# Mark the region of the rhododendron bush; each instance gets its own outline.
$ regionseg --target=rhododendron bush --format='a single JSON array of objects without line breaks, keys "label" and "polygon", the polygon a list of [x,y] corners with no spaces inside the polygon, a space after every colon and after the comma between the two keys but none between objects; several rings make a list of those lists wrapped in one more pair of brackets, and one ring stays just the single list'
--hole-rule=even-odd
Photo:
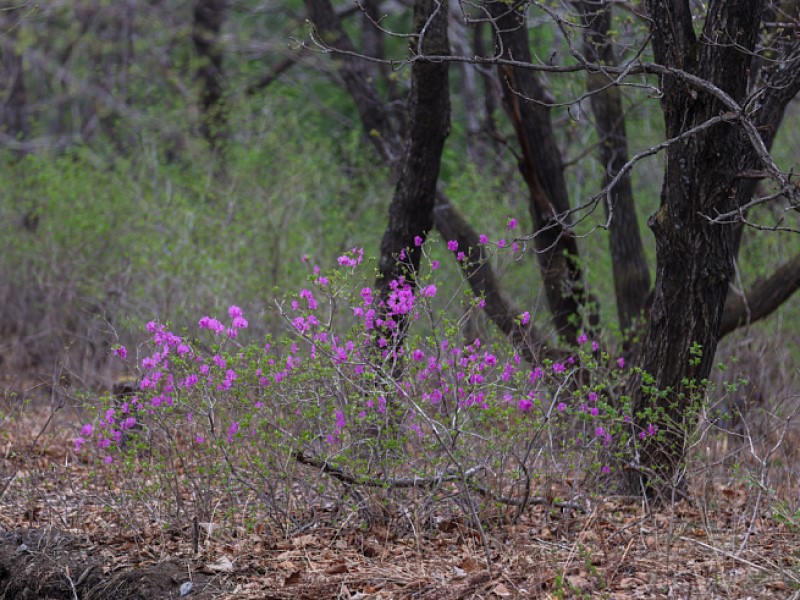
[{"label": "rhododendron bush", "polygon": [[[309,263],[308,287],[275,304],[285,323],[285,333],[276,339],[246,341],[249,316],[233,304],[224,317],[204,315],[193,330],[176,332],[165,323],[149,322],[149,340],[136,350],[139,387],[135,395],[107,399],[93,421],[84,425],[75,440],[76,450],[95,455],[99,466],[129,473],[133,483],[165,497],[176,511],[208,521],[214,511],[246,512],[255,519],[291,530],[322,507],[345,506],[373,519],[376,509],[402,508],[401,514],[465,511],[474,518],[484,511],[519,510],[529,500],[537,477],[548,472],[587,480],[612,474],[614,461],[631,446],[659,433],[655,423],[646,431],[634,431],[624,398],[614,397],[615,383],[626,374],[623,361],[608,356],[597,341],[581,334],[579,345],[560,359],[530,365],[502,339],[463,339],[457,323],[445,319],[447,300],[439,298],[435,267],[429,259],[424,274],[391,282],[383,302],[376,289],[358,284],[364,252],[357,248],[341,257],[329,273]],[[134,353],[120,346],[114,352],[124,361]],[[473,310],[482,310],[483,299],[468,298]],[[528,312],[519,315],[521,324],[530,321]]]}]

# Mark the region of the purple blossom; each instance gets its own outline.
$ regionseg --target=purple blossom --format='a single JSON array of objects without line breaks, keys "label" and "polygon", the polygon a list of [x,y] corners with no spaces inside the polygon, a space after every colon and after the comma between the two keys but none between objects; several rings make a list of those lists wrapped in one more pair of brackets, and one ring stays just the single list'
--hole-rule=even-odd
[{"label": "purple blossom", "polygon": [[533,406],[534,404],[532,400],[528,398],[521,398],[518,403],[518,407],[520,411],[525,412],[529,411]]},{"label": "purple blossom", "polygon": [[518,222],[516,218],[510,218],[507,223],[507,229],[509,230],[513,230],[517,228],[518,224]]},{"label": "purple blossom", "polygon": [[431,284],[422,289],[420,292],[422,296],[427,297],[433,297],[437,294],[437,289],[435,285]]},{"label": "purple blossom", "polygon": [[420,236],[415,236],[414,241],[414,245],[417,247],[419,247],[423,245],[423,238]]},{"label": "purple blossom", "polygon": [[112,354],[119,357],[119,358],[124,360],[127,356],[127,350],[125,346],[121,345],[112,350]]},{"label": "purple blossom", "polygon": [[481,245],[485,245],[488,244],[488,236],[485,234],[481,234],[479,237],[479,242]]},{"label": "purple blossom", "polygon": [[451,240],[447,242],[447,247],[449,251],[454,252],[458,250],[458,246],[459,246],[458,242],[455,240]]},{"label": "purple blossom", "polygon": [[234,420],[228,428],[228,443],[232,443],[234,437],[239,430],[239,423]]}]

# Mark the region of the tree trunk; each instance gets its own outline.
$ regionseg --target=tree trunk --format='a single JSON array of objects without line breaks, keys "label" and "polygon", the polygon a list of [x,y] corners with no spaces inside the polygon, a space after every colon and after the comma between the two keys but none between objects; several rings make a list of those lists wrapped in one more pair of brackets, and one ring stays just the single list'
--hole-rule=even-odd
[{"label": "tree trunk", "polygon": [[503,291],[491,267],[483,245],[479,244],[479,236],[464,218],[454,208],[448,199],[442,194],[438,194],[434,214],[434,224],[445,239],[457,241],[458,247],[463,249],[468,259],[458,262],[473,292],[485,300],[485,313],[507,337],[515,349],[529,364],[536,364],[544,358],[563,359],[565,354],[548,346],[547,339],[534,327],[532,319],[528,324],[522,324],[520,317],[523,311],[514,305]]},{"label": "tree trunk", "polygon": [[[569,344],[575,344],[581,325],[581,307],[586,304],[577,242],[571,229],[570,206],[563,170],[563,163],[553,130],[548,105],[549,100],[535,73],[531,70],[500,65],[499,72],[506,109],[514,126],[522,153],[519,167],[528,186],[530,195],[529,209],[534,225],[535,246],[544,282],[545,292],[557,331]],[[499,0],[487,0],[487,6],[494,21],[497,50],[503,59],[532,62],[524,11],[517,10],[507,3]]]},{"label": "tree trunk", "polygon": [[[712,366],[733,265],[735,246],[735,226],[710,224],[706,216],[738,208],[746,192],[736,174],[754,166],[753,153],[745,134],[736,124],[720,124],[668,147],[660,208],[649,221],[656,238],[657,266],[653,303],[639,362],[645,375],[635,376],[629,384],[637,430],[644,430],[650,422],[659,426],[661,434],[641,445],[638,461],[625,473],[628,491],[665,492],[673,485],[684,486],[682,465],[687,437],[696,423],[696,406]],[[760,0],[711,0],[701,39],[695,38],[691,12],[687,0],[647,0],[646,5],[652,20],[652,41],[656,62],[701,76],[739,102],[746,96],[749,68],[759,28],[762,4]],[[716,97],[690,88],[679,76],[662,77],[662,101],[667,137],[673,137],[727,110]]]},{"label": "tree trunk", "polygon": [[[387,110],[371,80],[370,65],[362,59],[351,55],[335,56],[335,60],[339,63],[338,68],[347,90],[355,103],[366,134],[378,151],[381,157],[392,166],[399,158],[399,139],[393,127]],[[343,27],[329,0],[305,0],[308,16],[315,29],[315,34],[322,45],[355,54],[355,48]]]},{"label": "tree trunk", "polygon": [[228,136],[227,125],[227,111],[224,101],[224,84],[223,53],[220,41],[228,0],[194,0],[192,39],[200,60],[197,72],[197,77],[200,83],[201,134],[213,150],[220,150]]},{"label": "tree trunk", "polygon": [[[650,274],[642,243],[629,172],[628,171],[608,193],[603,204],[609,223],[609,244],[612,266],[619,324],[622,332],[631,332],[637,320],[641,318],[650,289]],[[614,78],[600,72],[589,72],[587,84],[599,140],[600,162],[604,169],[603,184],[604,189],[614,179],[629,159],[626,130],[620,88],[613,83]],[[611,3],[607,0],[581,0],[576,3],[581,13],[584,30],[584,49],[587,59],[594,63],[616,66],[617,60],[611,40],[608,35],[611,23]]]},{"label": "tree trunk", "polygon": [[[420,265],[422,247],[414,241],[417,236],[424,240],[433,225],[433,212],[443,147],[450,130],[449,66],[447,62],[432,62],[419,57],[412,65],[411,95],[409,102],[409,129],[399,168],[399,175],[394,195],[389,210],[389,222],[381,243],[378,285],[384,300],[388,295],[390,285],[401,277],[413,284]],[[416,0],[414,7],[414,31],[425,35],[414,39],[412,51],[416,55],[449,55],[447,2],[435,0]],[[405,254],[405,259],[400,261],[401,252]]]},{"label": "tree trunk", "polygon": [[[16,48],[16,39],[20,24],[20,14],[21,8],[9,8],[4,10],[1,22],[4,33],[9,37],[9,43],[2,49],[0,67],[0,123],[0,131],[14,141],[21,142],[30,137],[30,128],[27,112],[28,108],[27,93],[24,76],[22,55]],[[25,155],[25,150],[19,150],[18,155]]]}]

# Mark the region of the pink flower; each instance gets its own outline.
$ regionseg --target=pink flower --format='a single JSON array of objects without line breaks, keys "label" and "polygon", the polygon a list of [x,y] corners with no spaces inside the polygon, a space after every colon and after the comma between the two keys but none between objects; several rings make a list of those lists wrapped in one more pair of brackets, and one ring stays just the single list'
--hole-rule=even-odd
[{"label": "pink flower", "polygon": [[415,236],[414,241],[415,246],[418,247],[422,246],[423,244],[423,238],[420,236]]},{"label": "pink flower", "polygon": [[465,261],[467,257],[465,253],[460,251],[457,254],[457,261],[462,262],[464,262]]},{"label": "pink flower", "polygon": [[448,250],[454,252],[458,250],[458,242],[455,240],[451,240],[447,242],[447,246]]},{"label": "pink flower", "polygon": [[431,297],[431,298],[435,296],[437,292],[437,289],[435,285],[432,284],[427,286],[420,291],[421,295],[425,297]]},{"label": "pink flower", "polygon": [[437,270],[439,267],[439,261],[437,260],[433,260],[431,263],[431,269],[433,270]]},{"label": "pink flower", "polygon": [[578,336],[577,340],[577,344],[581,345],[587,342],[588,340],[587,336],[583,333],[582,333]]},{"label": "pink flower", "polygon": [[625,360],[623,357],[619,357],[617,361],[619,368],[624,368],[625,366]]},{"label": "pink flower", "polygon": [[533,401],[528,398],[521,398],[518,403],[518,407],[520,411],[525,412],[529,411],[533,406]]},{"label": "pink flower", "polygon": [[552,364],[552,369],[554,373],[563,373],[566,369],[565,365],[557,362]]},{"label": "pink flower", "polygon": [[508,230],[512,230],[516,229],[518,225],[518,221],[514,218],[510,218],[508,221],[507,226]]},{"label": "pink flower", "polygon": [[521,324],[523,325],[527,325],[530,321],[530,313],[526,310],[521,316]]},{"label": "pink flower", "polygon": [[488,244],[488,236],[485,234],[481,234],[479,237],[479,243],[483,245]]},{"label": "pink flower", "polygon": [[233,438],[235,435],[239,430],[239,426],[238,422],[235,421],[229,426],[228,431],[228,442],[232,444]]},{"label": "pink flower", "polygon": [[237,317],[241,317],[243,313],[241,308],[235,305],[231,305],[229,308],[229,315],[231,319],[236,319]]},{"label": "pink flower", "polygon": [[125,346],[121,345],[112,350],[112,354],[124,360],[127,356],[127,350]]}]

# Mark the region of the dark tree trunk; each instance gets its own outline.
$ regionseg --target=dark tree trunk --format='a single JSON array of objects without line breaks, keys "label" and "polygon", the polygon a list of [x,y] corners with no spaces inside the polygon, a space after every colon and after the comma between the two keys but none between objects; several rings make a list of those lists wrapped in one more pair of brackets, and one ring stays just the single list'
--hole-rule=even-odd
[{"label": "dark tree trunk", "polygon": [[[0,125],[0,131],[8,137],[9,141],[22,142],[30,137],[30,127],[27,113],[28,107],[26,86],[24,76],[22,55],[16,48],[16,39],[20,24],[20,14],[21,8],[10,8],[5,10],[0,23],[9,40],[0,53],[2,60],[0,64]],[[25,150],[20,150],[19,155],[25,154]]]},{"label": "dark tree trunk", "polygon": [[[720,124],[668,147],[660,208],[649,221],[656,238],[657,268],[653,302],[639,363],[646,376],[635,376],[629,384],[637,427],[644,428],[653,421],[661,428],[661,437],[643,444],[638,458],[644,467],[627,470],[626,485],[630,491],[664,492],[672,485],[682,485],[685,442],[696,421],[695,404],[713,364],[735,253],[735,228],[731,225],[713,225],[704,215],[727,212],[738,207],[746,193],[737,174],[754,166],[754,155],[744,132],[735,124]],[[739,103],[747,93],[748,74],[760,22],[762,2],[757,0],[711,0],[701,39],[695,37],[688,0],[647,0],[646,5],[651,17],[652,40],[656,62],[698,75],[718,87]],[[676,76],[662,77],[662,103],[667,137],[673,137],[727,110],[716,97],[692,89]]]},{"label": "dark tree trunk", "polygon": [[[650,289],[650,274],[643,248],[629,172],[608,192],[604,202],[606,214],[610,218],[609,229],[609,243],[619,324],[623,332],[631,331],[635,323],[642,315]],[[626,130],[620,88],[613,84],[614,78],[600,72],[589,72],[587,84],[599,140],[600,162],[604,169],[603,184],[604,189],[614,179],[629,159]],[[617,60],[611,40],[608,35],[611,22],[611,2],[607,0],[580,0],[576,4],[581,13],[584,29],[584,49],[587,59],[594,63],[617,66]]]},{"label": "dark tree trunk", "polygon": [[[476,296],[484,295],[487,299],[486,314],[504,332],[522,355],[531,362],[543,356],[554,356],[553,351],[545,347],[546,341],[532,326],[526,328],[517,323],[521,312],[504,296],[490,263],[486,262],[478,269],[475,264],[460,263]],[[409,146],[402,150],[385,105],[381,101],[369,78],[369,72],[358,58],[342,55],[337,62],[344,85],[355,102],[365,130],[380,133],[369,137],[383,159],[392,165],[392,157],[408,155]],[[478,236],[443,193],[437,192],[436,210],[431,217],[445,239],[458,241],[460,247],[472,257],[479,251]],[[315,25],[317,35],[330,47],[348,51],[356,50],[344,31],[328,0],[305,0],[310,19]],[[396,233],[387,232],[396,240],[387,251],[387,267],[395,264],[390,257],[409,246],[414,247],[413,238],[427,232],[430,227],[427,217],[429,208],[425,204],[431,199],[425,196],[422,216],[415,218],[417,230],[398,228]],[[417,134],[424,139],[425,131],[417,130]],[[434,126],[439,127],[444,123],[440,121]],[[494,94],[487,90],[487,97]]]},{"label": "dark tree trunk", "polygon": [[[432,62],[419,57],[412,65],[411,95],[409,102],[409,129],[399,168],[398,180],[389,211],[389,222],[381,243],[378,285],[385,299],[391,283],[403,276],[412,284],[420,266],[421,248],[414,242],[417,235],[424,240],[433,225],[433,212],[443,147],[450,130],[449,66],[447,62]],[[443,56],[449,54],[447,2],[435,0],[416,0],[414,7],[414,32],[424,31],[420,47],[416,37],[412,43],[412,54]],[[399,262],[400,253],[405,253],[405,260]]]},{"label": "dark tree trunk", "polygon": [[[571,228],[571,220],[568,214],[570,207],[561,157],[551,122],[547,96],[536,75],[532,70],[501,65],[499,75],[503,90],[505,106],[513,124],[523,154],[519,166],[530,191],[529,209],[534,225],[536,251],[543,277],[546,296],[558,334],[571,344],[576,342],[580,328],[581,309],[586,303],[586,296],[583,286],[577,242]],[[531,63],[525,13],[500,0],[487,0],[487,5],[494,22],[497,48],[502,58]]]},{"label": "dark tree trunk", "polygon": [[800,255],[796,255],[767,278],[760,280],[744,296],[734,293],[729,293],[721,322],[719,335],[722,337],[742,326],[751,324],[768,316],[778,308],[800,288]]},{"label": "dark tree trunk", "polygon": [[438,193],[434,214],[434,224],[445,239],[458,241],[458,248],[463,248],[468,260],[458,262],[469,284],[475,293],[485,300],[485,313],[508,338],[512,345],[526,361],[532,364],[538,363],[542,358],[563,358],[562,353],[548,347],[546,338],[535,329],[532,321],[523,326],[520,317],[523,311],[514,305],[503,291],[491,267],[483,245],[479,244],[479,235],[455,209],[444,195]]},{"label": "dark tree trunk", "polygon": [[223,52],[220,38],[227,8],[228,0],[194,0],[192,39],[200,60],[197,72],[200,88],[199,100],[201,112],[200,132],[203,137],[214,150],[220,150],[228,136],[227,111],[224,100],[224,85]]},{"label": "dark tree trunk", "polygon": [[[487,66],[480,69],[481,80],[483,85],[484,101],[483,105],[485,113],[483,121],[484,128],[489,137],[496,142],[500,140],[501,137],[497,129],[496,115],[500,101],[500,96],[499,85],[496,78],[492,76],[492,71]],[[486,28],[486,23],[482,21],[475,24],[473,38],[473,52],[475,56],[485,58],[487,57],[484,39]]]},{"label": "dark tree trunk", "polygon": [[[338,69],[347,90],[355,103],[366,134],[384,160],[391,165],[395,164],[399,157],[400,142],[385,106],[372,82],[369,64],[361,58],[348,55],[334,55],[334,59],[338,62]],[[323,46],[355,54],[355,48],[344,30],[340,21],[329,0],[305,0],[308,16],[315,29],[315,35]]]}]

